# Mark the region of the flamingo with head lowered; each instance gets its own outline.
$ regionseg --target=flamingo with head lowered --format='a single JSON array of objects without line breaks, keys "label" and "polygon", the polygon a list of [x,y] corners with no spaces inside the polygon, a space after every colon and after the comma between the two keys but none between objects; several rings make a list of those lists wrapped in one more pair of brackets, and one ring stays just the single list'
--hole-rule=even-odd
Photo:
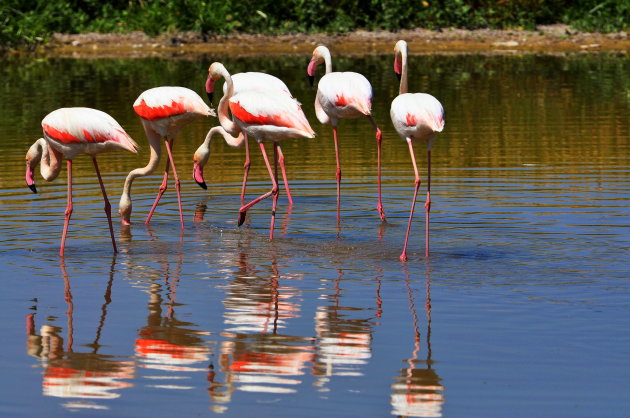
[{"label": "flamingo with head lowered", "polygon": [[426,244],[425,253],[428,258],[429,252],[429,217],[431,206],[430,190],[431,174],[431,147],[438,133],[442,131],[445,125],[444,110],[440,102],[432,95],[425,93],[408,93],[407,76],[407,58],[408,52],[407,43],[403,40],[399,40],[395,46],[394,72],[400,77],[399,95],[392,101],[390,114],[393,125],[401,138],[407,141],[415,175],[415,189],[402,253],[400,257],[401,261],[407,261],[407,245],[418,192],[421,181],[416,163],[413,147],[413,141],[424,142],[427,148],[428,173],[427,182],[427,195],[425,205],[426,218],[425,237]]},{"label": "flamingo with head lowered", "polygon": [[381,197],[381,150],[382,134],[371,114],[372,90],[371,84],[363,75],[353,72],[333,72],[331,54],[327,47],[320,45],[314,50],[306,72],[312,85],[314,79],[316,67],[321,64],[325,64],[326,74],[319,80],[315,103],[315,110],[317,118],[321,123],[332,125],[335,148],[337,169],[336,173],[337,185],[337,209],[339,214],[341,172],[337,131],[338,118],[356,118],[366,116],[376,131],[377,153],[377,170],[378,192],[377,209],[381,219],[385,221],[385,214]]},{"label": "flamingo with head lowered", "polygon": [[[210,143],[214,135],[221,135],[228,145],[235,147],[245,146],[245,154],[244,173],[241,194],[241,202],[244,202],[246,188],[249,170],[251,166],[249,145],[237,125],[231,125],[235,130],[229,132],[221,127],[213,127],[208,133],[204,141],[196,151],[193,157],[193,178],[203,189],[207,188],[203,174],[203,169],[209,158],[210,152]],[[235,95],[241,92],[249,90],[276,90],[290,96],[292,95],[284,82],[278,78],[269,74],[258,72],[245,72],[231,75]],[[211,104],[213,100],[215,80],[208,77],[205,88]],[[283,177],[289,205],[294,205],[285,171],[283,170]],[[223,83],[223,95],[227,93],[228,83]],[[282,153],[279,158],[284,159]]]},{"label": "flamingo with head lowered", "polygon": [[132,170],[128,175],[125,182],[119,205],[119,211],[124,225],[129,225],[132,210],[131,195],[131,187],[135,178],[151,174],[156,168],[161,156],[161,140],[163,140],[168,154],[163,179],[156,198],[144,224],[149,223],[159,201],[167,188],[168,172],[171,167],[173,172],[178,201],[181,228],[184,228],[181,198],[181,188],[172,153],[173,142],[179,132],[185,125],[202,116],[216,116],[215,112],[192,90],[182,87],[157,87],[145,91],[138,97],[133,106],[135,111],[141,119],[150,147],[150,156],[149,163],[145,167]]},{"label": "flamingo with head lowered", "polygon": [[[284,160],[279,141],[291,138],[314,138],[314,132],[310,126],[298,102],[287,94],[271,89],[260,89],[248,90],[235,94],[233,81],[228,71],[221,63],[215,62],[210,66],[206,85],[212,87],[215,81],[223,77],[227,84],[226,93],[222,98],[218,107],[218,117],[222,127],[228,132],[243,132],[245,142],[250,135],[258,141],[272,184],[273,189],[239,208],[238,226],[243,224],[247,210],[260,201],[271,196],[273,200],[270,233],[270,239],[273,239],[276,210],[279,191],[276,170],[272,169],[264,145],[264,141],[272,141],[274,148],[274,167],[279,162],[283,173],[285,173]],[[229,116],[228,111],[232,112],[233,120]]]},{"label": "flamingo with head lowered", "polygon": [[61,170],[62,158],[66,157],[67,163],[68,198],[65,213],[65,219],[59,255],[64,256],[66,239],[70,219],[73,211],[72,194],[72,161],[75,156],[81,154],[91,155],[105,203],[104,209],[108,220],[113,249],[117,252],[111,217],[111,206],[106,193],[96,158],[97,154],[110,151],[123,150],[137,152],[138,146],[119,124],[107,113],[91,108],[77,107],[75,108],[60,108],[48,114],[42,121],[44,137],[37,140],[29,149],[26,155],[26,183],[33,192],[37,192],[34,179],[34,170],[37,164],[41,164],[41,173],[45,180],[52,181],[58,176]]}]

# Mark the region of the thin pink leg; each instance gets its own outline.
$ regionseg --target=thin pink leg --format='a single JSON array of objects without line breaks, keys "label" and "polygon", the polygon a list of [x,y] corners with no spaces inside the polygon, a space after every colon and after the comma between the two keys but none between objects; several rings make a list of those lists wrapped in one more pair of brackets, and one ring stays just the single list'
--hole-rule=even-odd
[{"label": "thin pink leg", "polygon": [[274,167],[275,165],[274,182],[275,186],[277,189],[276,193],[273,193],[272,200],[272,214],[270,228],[270,240],[273,240],[274,231],[275,227],[275,221],[277,205],[279,194],[278,179],[277,172],[278,160],[278,156],[281,152],[280,148],[277,142],[274,142]]},{"label": "thin pink leg", "polygon": [[246,155],[244,165],[244,174],[242,186],[241,197],[241,204],[244,203],[246,187],[248,178],[248,175],[251,163],[250,157],[250,153],[248,137],[245,133],[244,138],[245,153]]},{"label": "thin pink leg", "polygon": [[282,151],[279,145],[277,146],[278,160],[278,161],[280,165],[286,192],[288,200],[289,206],[293,206],[293,201],[289,186],[289,185],[286,173],[286,168],[284,163],[285,159]]},{"label": "thin pink leg", "polygon": [[377,150],[377,176],[378,190],[377,211],[379,212],[380,218],[384,221],[386,217],[382,203],[381,182],[381,155],[382,133],[378,126],[370,114],[368,117],[375,130],[376,134]]},{"label": "thin pink leg", "polygon": [[111,205],[108,199],[104,185],[97,162],[96,157],[93,157],[92,159],[99,182],[105,203],[104,211],[105,211],[108,221],[110,232],[114,253],[118,253],[114,235],[111,214]]},{"label": "thin pink leg", "polygon": [[184,223],[182,206],[181,199],[181,187],[179,178],[176,169],[174,161],[172,154],[172,150],[173,138],[170,142],[165,139],[165,144],[172,169],[175,182],[175,186],[177,194],[181,228],[184,229]]},{"label": "thin pink leg", "polygon": [[65,212],[65,220],[63,230],[60,250],[59,255],[63,257],[64,255],[65,245],[68,228],[71,215],[73,211],[72,194],[72,160],[67,160],[67,177],[68,187],[67,206]]},{"label": "thin pink leg", "polygon": [[414,153],[413,148],[412,142],[408,139],[408,144],[411,158],[414,169],[415,175],[415,186],[413,199],[410,212],[406,234],[402,253],[400,257],[400,261],[407,261],[407,248],[408,240],[410,232],[411,224],[415,208],[415,205],[419,188],[421,181],[418,171]]},{"label": "thin pink leg", "polygon": [[[272,189],[268,192],[251,201],[251,202],[243,206],[239,209],[239,213],[238,226],[242,225],[245,219],[246,214],[247,210],[262,200],[267,198],[270,196],[278,194],[279,190],[277,182],[275,178],[273,170],[269,162],[263,142],[259,142],[259,144],[268,172],[273,184]],[[275,219],[275,213],[272,212],[272,226]],[[271,231],[270,237],[273,237],[273,231]]]},{"label": "thin pink leg", "polygon": [[161,198],[168,187],[168,178],[169,174],[168,174],[170,166],[170,158],[171,157],[167,156],[165,169],[162,183],[159,188],[158,193],[149,213],[145,221],[145,225],[149,224],[155,210]]},{"label": "thin pink leg", "polygon": [[431,152],[429,149],[427,152],[428,169],[427,184],[427,196],[425,204],[426,221],[425,224],[425,240],[426,244],[425,255],[427,258],[429,255],[429,226],[430,218],[431,200],[430,196],[431,180]]},{"label": "thin pink leg", "polygon": [[337,128],[336,126],[333,126],[333,134],[335,149],[336,162],[337,170],[336,168],[337,191],[336,219],[337,223],[337,235],[339,236],[341,230],[340,225],[340,185],[342,174],[340,164],[340,160],[338,143]]}]

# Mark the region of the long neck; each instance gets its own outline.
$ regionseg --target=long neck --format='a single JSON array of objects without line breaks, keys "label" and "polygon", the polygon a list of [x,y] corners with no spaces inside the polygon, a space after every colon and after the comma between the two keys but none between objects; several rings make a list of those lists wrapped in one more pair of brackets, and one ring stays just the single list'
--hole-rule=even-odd
[{"label": "long neck", "polygon": [[233,96],[234,92],[234,88],[232,79],[228,71],[223,67],[222,67],[220,71],[222,77],[224,78],[227,85],[226,93],[221,99],[218,106],[218,118],[221,125],[229,134],[233,135],[237,135],[240,131],[240,129],[236,123],[230,118],[228,106],[229,106],[229,99]]},{"label": "long neck", "polygon": [[121,206],[125,200],[130,202],[131,191],[131,186],[135,178],[145,176],[151,174],[156,169],[161,157],[161,137],[154,131],[150,128],[144,120],[142,121],[150,146],[150,156],[148,164],[144,167],[135,169],[130,172],[126,178],[121,197]]},{"label": "long neck", "polygon": [[407,52],[406,48],[403,48],[401,52],[401,64],[402,64],[400,84],[399,90],[399,94],[403,94],[408,92],[407,66]]},{"label": "long neck", "polygon": [[194,157],[195,162],[201,167],[205,166],[210,156],[210,144],[213,137],[220,134],[229,146],[236,147],[240,147],[244,142],[244,136],[241,131],[237,137],[231,135],[221,126],[215,126],[209,130],[204,141],[195,152]]},{"label": "long neck", "polygon": [[50,146],[44,138],[39,138],[31,147],[28,153],[32,152],[33,156],[31,164],[35,165],[40,162],[40,172],[43,178],[47,181],[51,181],[58,177],[61,170],[62,154]]},{"label": "long neck", "polygon": [[322,53],[323,60],[324,58],[325,68],[325,73],[328,74],[332,72],[332,60],[330,52],[328,49],[324,49],[326,50]]}]

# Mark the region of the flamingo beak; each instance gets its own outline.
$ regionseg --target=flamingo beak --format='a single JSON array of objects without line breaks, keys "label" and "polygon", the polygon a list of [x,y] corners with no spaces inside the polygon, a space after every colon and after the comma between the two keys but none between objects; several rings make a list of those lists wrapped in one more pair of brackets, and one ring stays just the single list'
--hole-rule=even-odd
[{"label": "flamingo beak", "polygon": [[195,181],[202,189],[207,190],[207,185],[203,177],[203,173],[201,167],[195,162],[193,166],[193,177]]},{"label": "flamingo beak", "polygon": [[213,92],[207,92],[207,96],[209,100],[209,101],[212,105],[213,101],[213,96],[214,96]]},{"label": "flamingo beak", "polygon": [[36,184],[32,184],[30,185],[27,186],[33,191],[33,193],[37,194],[35,193],[37,193],[37,189],[35,185]]},{"label": "flamingo beak", "polygon": [[35,185],[33,169],[30,165],[27,165],[26,172],[26,183],[27,185],[33,193],[37,193],[37,190]]},{"label": "flamingo beak", "polygon": [[310,75],[308,77],[311,88],[312,86],[313,88],[314,82],[315,77]]},{"label": "flamingo beak", "polygon": [[395,72],[395,74],[399,82],[401,79],[401,75],[402,77],[401,73]]}]

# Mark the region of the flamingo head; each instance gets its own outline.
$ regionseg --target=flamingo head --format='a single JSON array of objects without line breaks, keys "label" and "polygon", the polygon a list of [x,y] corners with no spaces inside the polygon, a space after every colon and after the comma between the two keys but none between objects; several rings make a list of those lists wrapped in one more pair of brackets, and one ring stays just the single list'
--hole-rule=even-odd
[{"label": "flamingo head", "polygon": [[38,140],[30,147],[26,154],[26,172],[25,177],[27,186],[34,192],[32,193],[37,193],[37,189],[35,185],[34,174],[34,169],[39,163],[41,159],[42,153],[40,145],[39,147],[40,140]]},{"label": "flamingo head", "polygon": [[399,40],[396,44],[394,50],[395,54],[394,65],[394,71],[399,81],[400,81],[402,75],[403,59],[403,55],[406,56],[407,54],[407,43],[403,40]]},{"label": "flamingo head", "polygon": [[218,62],[213,62],[210,66],[208,70],[208,76],[206,82],[206,92],[211,103],[212,102],[215,82],[221,78],[230,76],[226,69],[222,64]]},{"label": "flamingo head", "polygon": [[118,211],[121,216],[121,223],[125,226],[130,226],[130,217],[132,210],[132,206],[130,197],[127,194],[123,193],[119,205],[119,209]]},{"label": "flamingo head", "polygon": [[199,150],[196,151],[193,157],[193,178],[200,187],[205,190],[207,189],[207,185],[204,178],[203,168],[209,157],[209,153],[204,153]]},{"label": "flamingo head", "polygon": [[307,72],[309,80],[311,87],[314,83],[315,71],[317,66],[325,62],[325,57],[330,55],[328,48],[322,45],[318,45],[313,52],[311,60],[310,60],[307,68]]}]

